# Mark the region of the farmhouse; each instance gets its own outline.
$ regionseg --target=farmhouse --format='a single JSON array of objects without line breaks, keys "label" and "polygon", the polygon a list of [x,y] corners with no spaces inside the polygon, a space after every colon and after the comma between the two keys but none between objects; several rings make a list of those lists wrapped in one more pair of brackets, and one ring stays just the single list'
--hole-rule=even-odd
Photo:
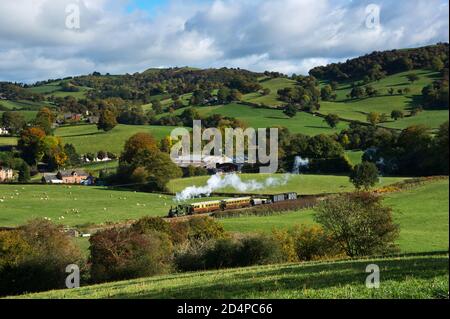
[{"label": "farmhouse", "polygon": [[64,184],[81,184],[81,182],[87,179],[88,179],[89,175],[85,172],[80,170],[62,170],[64,171],[59,171],[56,176],[63,181]]},{"label": "farmhouse", "polygon": [[92,185],[94,181],[92,176],[83,171],[79,170],[64,170],[59,172],[56,174],[45,174],[42,178],[42,182],[48,184],[75,184]]},{"label": "farmhouse", "polygon": [[14,178],[14,174],[12,169],[9,169],[0,167],[0,182],[3,182],[12,180]]}]

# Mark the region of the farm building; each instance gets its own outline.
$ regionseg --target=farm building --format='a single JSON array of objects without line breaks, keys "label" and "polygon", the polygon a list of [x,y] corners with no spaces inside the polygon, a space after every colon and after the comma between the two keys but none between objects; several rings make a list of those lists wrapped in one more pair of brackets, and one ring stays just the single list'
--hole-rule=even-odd
[{"label": "farm building", "polygon": [[3,182],[12,180],[14,177],[14,173],[12,169],[4,168],[0,167],[0,182]]},{"label": "farm building", "polygon": [[59,172],[56,174],[45,174],[42,178],[42,182],[48,184],[75,184],[92,185],[94,182],[93,177],[83,171],[79,170],[64,170]]}]

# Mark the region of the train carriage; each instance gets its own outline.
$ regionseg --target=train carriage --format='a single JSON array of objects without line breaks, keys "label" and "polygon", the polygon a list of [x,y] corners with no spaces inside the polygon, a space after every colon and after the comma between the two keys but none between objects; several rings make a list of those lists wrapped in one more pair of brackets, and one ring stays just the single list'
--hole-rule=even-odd
[{"label": "train carriage", "polygon": [[169,212],[169,217],[175,217],[198,214],[203,214],[226,210],[247,208],[253,206],[264,205],[299,199],[297,193],[291,192],[289,193],[277,194],[258,197],[260,198],[250,197],[233,198],[221,200],[201,202],[191,204],[179,205],[174,208],[172,206]]}]

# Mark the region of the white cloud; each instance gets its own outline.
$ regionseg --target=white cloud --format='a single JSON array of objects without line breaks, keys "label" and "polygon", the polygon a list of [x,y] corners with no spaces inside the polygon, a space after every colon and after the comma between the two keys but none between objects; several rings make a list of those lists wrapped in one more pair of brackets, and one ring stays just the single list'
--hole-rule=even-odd
[{"label": "white cloud", "polygon": [[[149,67],[190,65],[200,67],[219,67],[223,66],[247,68],[257,71],[272,70],[287,73],[306,73],[311,67],[379,50],[418,46],[448,40],[448,2],[444,0],[378,1],[285,0],[269,1],[258,0],[172,1],[158,13],[151,16],[144,11],[129,12],[125,9],[130,0],[16,0],[0,2],[0,80],[23,81],[27,82],[70,75],[89,73],[95,70],[102,72],[119,73],[142,71]],[[70,30],[65,27],[66,5],[74,2],[80,4],[81,20],[81,30]],[[365,27],[365,6],[372,2],[381,6],[381,25],[371,30]]]}]

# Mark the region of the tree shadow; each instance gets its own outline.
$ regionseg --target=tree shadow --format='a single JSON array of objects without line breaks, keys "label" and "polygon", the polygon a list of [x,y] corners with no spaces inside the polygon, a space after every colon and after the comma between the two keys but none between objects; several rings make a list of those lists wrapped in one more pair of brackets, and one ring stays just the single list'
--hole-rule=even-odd
[{"label": "tree shadow", "polygon": [[[117,294],[114,298],[178,298],[182,299],[191,298],[197,299],[204,298],[212,299],[219,298],[245,298],[259,293],[270,294],[285,290],[294,294],[300,294],[303,289],[314,290],[333,288],[340,288],[347,285],[357,285],[364,286],[367,275],[365,271],[366,266],[371,263],[376,263],[380,268],[384,281],[404,281],[408,276],[416,279],[429,280],[439,276],[448,275],[448,257],[427,258],[413,257],[407,259],[389,260],[362,260],[351,263],[346,262],[310,264],[301,266],[297,265],[288,265],[273,269],[273,267],[263,267],[259,270],[244,272],[240,269],[226,271],[226,274],[230,277],[228,281],[222,281],[220,275],[207,282],[200,280],[194,282],[193,277],[206,277],[209,273],[190,274],[191,278],[187,282],[180,285],[167,286],[162,289],[157,286],[165,280],[158,279],[154,282],[148,278],[148,284],[155,287],[130,293],[126,292]],[[166,278],[173,283],[183,279],[178,277]],[[133,288],[127,283],[120,285],[124,288]],[[141,280],[136,285],[146,285]]]}]

